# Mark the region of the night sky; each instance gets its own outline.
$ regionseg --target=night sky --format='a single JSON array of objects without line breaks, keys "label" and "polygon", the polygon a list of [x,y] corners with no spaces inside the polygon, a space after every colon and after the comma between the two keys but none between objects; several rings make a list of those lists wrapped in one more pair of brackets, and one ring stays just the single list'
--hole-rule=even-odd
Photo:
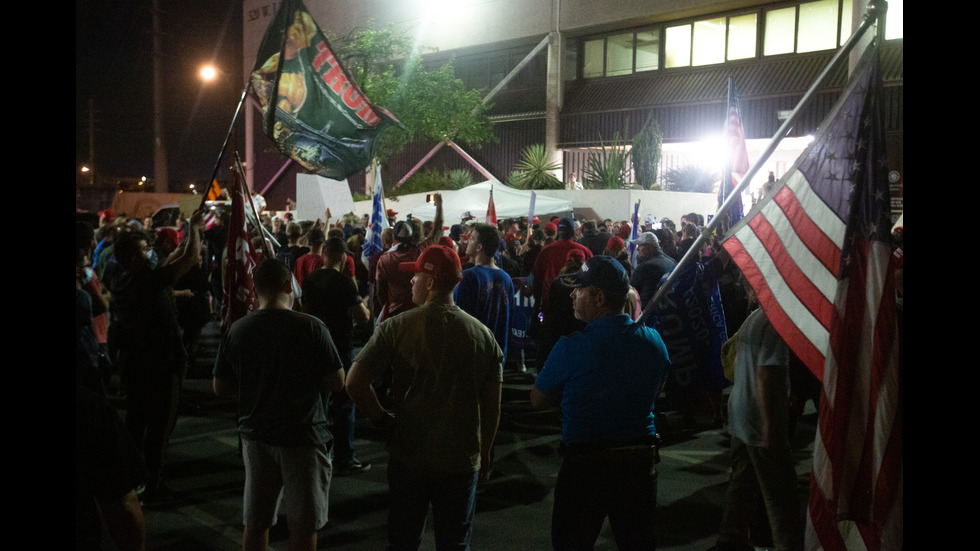
[{"label": "night sky", "polygon": [[[152,5],[150,0],[80,0],[76,5],[76,168],[88,162],[90,149],[89,128],[90,101],[94,108],[95,132],[94,141],[95,163],[101,178],[153,176],[154,159],[153,128]],[[211,173],[242,90],[241,48],[242,0],[160,0],[164,85],[164,123],[171,191],[183,191],[191,180],[204,183]],[[199,67],[211,61],[226,72],[220,81],[205,85],[198,77]]]}]

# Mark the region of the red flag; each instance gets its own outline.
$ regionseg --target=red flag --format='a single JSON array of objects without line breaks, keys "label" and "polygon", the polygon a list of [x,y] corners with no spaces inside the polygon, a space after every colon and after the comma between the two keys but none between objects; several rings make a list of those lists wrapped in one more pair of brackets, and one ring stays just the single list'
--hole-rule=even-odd
[{"label": "red flag", "polygon": [[235,171],[235,188],[232,193],[232,210],[229,223],[224,283],[224,320],[227,327],[256,308],[257,300],[252,281],[252,272],[260,260],[260,251],[253,247],[246,209],[252,209],[250,194],[240,172]]},{"label": "red flag", "polygon": [[786,342],[823,383],[812,473],[806,540],[807,549],[880,551],[903,548],[903,491],[902,424],[894,278],[891,269],[890,210],[881,109],[881,84],[876,47],[870,46],[840,99],[818,130],[815,138],[773,193],[744,218],[724,245],[756,292],[769,319]]},{"label": "red flag", "polygon": [[497,220],[494,202],[491,187],[490,197],[485,220],[485,223],[496,227],[497,224]]}]

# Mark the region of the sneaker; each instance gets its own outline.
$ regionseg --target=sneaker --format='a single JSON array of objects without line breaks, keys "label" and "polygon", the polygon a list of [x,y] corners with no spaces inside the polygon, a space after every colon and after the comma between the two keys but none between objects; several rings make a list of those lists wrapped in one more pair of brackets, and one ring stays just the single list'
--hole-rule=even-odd
[{"label": "sneaker", "polygon": [[351,460],[353,461],[335,465],[333,471],[333,476],[346,476],[370,470],[372,464],[368,463],[362,463],[357,460]]}]

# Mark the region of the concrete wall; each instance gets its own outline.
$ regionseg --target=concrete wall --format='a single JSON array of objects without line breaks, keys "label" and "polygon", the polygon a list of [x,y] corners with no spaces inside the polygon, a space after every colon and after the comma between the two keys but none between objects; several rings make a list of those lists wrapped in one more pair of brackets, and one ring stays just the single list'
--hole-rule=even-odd
[{"label": "concrete wall", "polygon": [[[640,201],[639,213],[641,220],[648,214],[653,215],[656,219],[669,218],[679,225],[681,216],[691,212],[702,214],[706,219],[717,211],[717,197],[713,194],[678,192],[634,190],[538,190],[537,194],[571,200],[577,219],[596,217],[600,219],[627,220],[631,217],[634,203]],[[415,208],[425,204],[426,193],[404,195],[396,198],[386,198],[386,206],[399,213],[398,218],[402,219]],[[371,212],[371,201],[359,201],[354,203],[354,212],[360,216]],[[447,226],[459,222],[456,220],[445,220]],[[454,191],[440,191],[445,196],[449,196]],[[552,213],[537,213],[540,215]]]}]

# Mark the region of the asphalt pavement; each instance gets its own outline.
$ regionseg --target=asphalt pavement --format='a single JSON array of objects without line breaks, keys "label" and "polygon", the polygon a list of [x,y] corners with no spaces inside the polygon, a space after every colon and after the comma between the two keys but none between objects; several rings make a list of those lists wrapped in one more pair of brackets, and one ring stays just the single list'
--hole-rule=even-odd
[{"label": "asphalt pavement", "polygon": [[[213,323],[206,331],[202,353],[184,383],[180,415],[167,452],[164,478],[175,494],[168,500],[144,504],[148,551],[219,551],[241,549],[244,470],[239,454],[233,402],[213,396],[208,368],[217,346]],[[554,484],[561,460],[558,451],[560,429],[558,411],[533,411],[528,398],[534,375],[533,367],[528,372],[506,371],[505,376],[500,429],[494,451],[494,473],[478,490],[471,549],[475,550],[550,550],[549,533]],[[657,530],[659,534],[658,549],[672,551],[705,551],[714,544],[724,504],[729,470],[729,437],[723,426],[714,426],[706,404],[692,426],[685,424],[679,413],[668,411],[656,421],[664,440],[659,469]],[[333,478],[330,494],[330,521],[319,533],[319,549],[372,550],[385,549],[387,512],[386,455],[381,435],[365,419],[357,419],[356,448],[360,461],[371,464],[371,469],[351,476]],[[794,434],[801,511],[806,499],[816,417],[810,403]],[[282,519],[270,534],[270,550],[287,549],[288,519]],[[607,521],[594,549],[612,550],[617,548]],[[427,526],[422,549],[434,549],[430,522]],[[766,544],[763,524],[757,545]]]}]

